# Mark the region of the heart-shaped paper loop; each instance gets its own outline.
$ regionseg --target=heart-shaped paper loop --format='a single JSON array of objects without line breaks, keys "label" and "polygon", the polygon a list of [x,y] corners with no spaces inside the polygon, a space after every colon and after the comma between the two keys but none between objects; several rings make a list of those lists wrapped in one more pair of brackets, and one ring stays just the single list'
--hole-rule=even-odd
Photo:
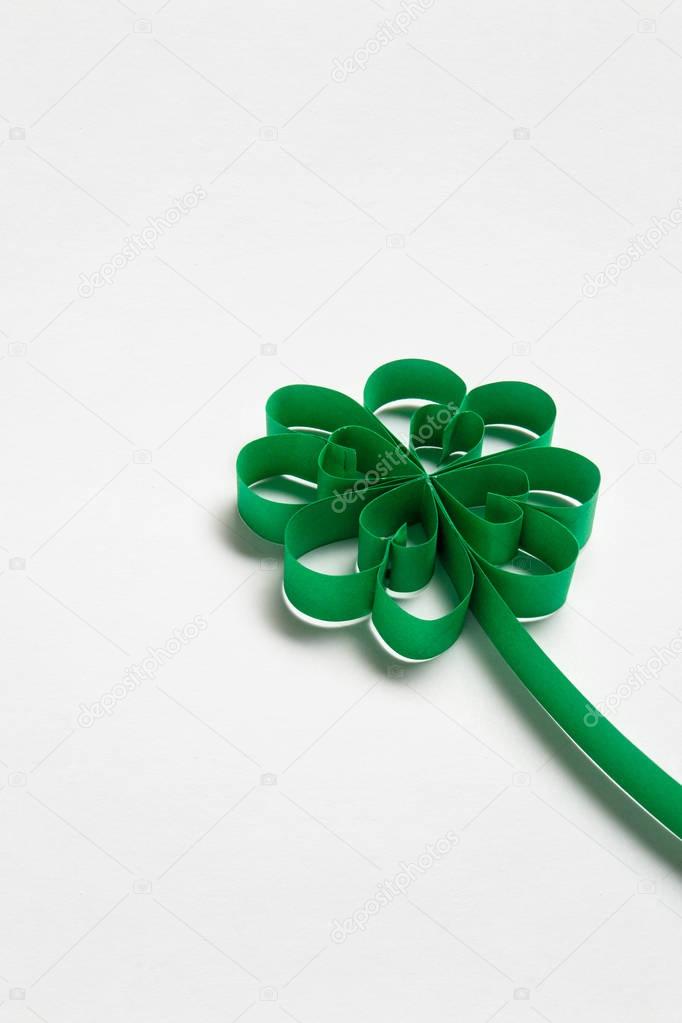
[{"label": "heart-shaped paper loop", "polygon": [[358,495],[363,494],[365,490],[390,483],[395,484],[404,480],[421,476],[420,466],[407,449],[372,430],[358,426],[340,427],[332,432],[319,458],[318,484],[321,496],[339,493],[353,487]]},{"label": "heart-shaped paper loop", "polygon": [[498,382],[481,385],[468,393],[462,404],[463,409],[477,412],[487,427],[498,426],[510,426],[536,435],[522,444],[524,448],[550,445],[556,414],[556,407],[551,397],[540,388],[525,382]]},{"label": "heart-shaped paper loop", "polygon": [[[436,558],[439,527],[438,507],[433,491],[422,478],[390,490],[377,497],[361,513],[359,523],[358,568],[381,564],[386,560],[383,577],[392,590],[403,593],[415,592],[427,585],[433,574]],[[420,524],[425,538],[408,546],[407,526]]]},{"label": "heart-shaped paper loop", "polygon": [[289,433],[262,438],[251,442],[242,449],[237,460],[238,507],[242,516],[256,533],[273,542],[283,543],[285,527],[291,518],[299,509],[299,505],[270,500],[251,489],[254,484],[279,476],[290,476],[317,484],[319,469],[319,460],[325,446],[324,438],[304,433]]},{"label": "heart-shaped paper loop", "polygon": [[450,530],[439,508],[438,555],[455,595],[454,605],[450,611],[437,618],[422,618],[410,612],[408,604],[398,602],[394,594],[398,588],[394,582],[394,558],[396,547],[394,542],[388,548],[379,573],[372,614],[373,624],[386,643],[402,656],[415,660],[427,659],[443,652],[455,642],[460,635],[470,602],[474,581],[471,565],[466,549],[456,531]]},{"label": "heart-shaped paper loop", "polygon": [[[460,377],[445,366],[425,360],[407,358],[381,366],[367,379],[363,405],[337,391],[305,385],[286,386],[273,394],[266,405],[267,437],[244,446],[237,459],[238,507],[244,521],[261,536],[284,544],[284,587],[289,601],[302,613],[325,622],[349,622],[369,616],[382,639],[400,655],[416,660],[435,657],[457,640],[469,608],[518,677],[562,729],[623,790],[678,837],[682,839],[682,787],[602,716],[546,655],[518,620],[550,615],[564,604],[580,549],[590,537],[600,480],[599,470],[589,459],[569,450],[550,447],[556,412],[552,397],[530,383],[508,382],[485,384],[468,393]],[[433,620],[414,615],[401,595],[421,589],[431,581],[437,561],[442,566],[455,594],[451,611]],[[314,549],[348,538],[358,540],[357,571],[331,576],[308,567],[301,559]],[[253,485],[276,476],[290,476],[316,485],[304,506],[268,500]],[[403,445],[374,414],[385,405],[417,400],[424,403],[411,415],[409,446]],[[484,457],[482,450],[485,433],[500,428],[519,441],[513,448]],[[420,449],[439,451],[436,470],[429,472],[419,460]],[[537,571],[519,572],[519,558],[526,559]],[[419,524],[422,534],[414,541],[410,530]]]},{"label": "heart-shaped paper loop", "polygon": [[403,359],[385,364],[374,371],[367,380],[364,390],[364,404],[368,410],[375,412],[387,404],[408,400],[421,399],[432,403],[450,406],[454,412],[461,405],[466,393],[466,385],[458,375],[448,368],[436,362],[418,359]]}]

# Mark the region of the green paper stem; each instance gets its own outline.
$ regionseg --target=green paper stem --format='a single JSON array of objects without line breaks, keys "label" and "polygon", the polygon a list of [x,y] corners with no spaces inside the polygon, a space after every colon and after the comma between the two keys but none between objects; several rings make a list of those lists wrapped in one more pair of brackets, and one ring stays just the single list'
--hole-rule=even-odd
[{"label": "green paper stem", "polygon": [[[445,366],[426,360],[410,359],[391,362],[372,372],[364,390],[364,406],[335,390],[304,385],[280,388],[266,403],[267,436],[244,446],[237,459],[238,509],[245,522],[260,536],[284,545],[284,589],[292,605],[307,616],[327,622],[348,622],[369,616],[380,636],[398,655],[418,661],[441,654],[457,640],[470,609],[495,647],[540,705],[591,760],[627,794],[676,836],[682,839],[682,786],[613,726],[552,662],[518,620],[550,615],[565,603],[577,559],[591,532],[600,481],[599,470],[587,457],[550,445],[557,411],[549,394],[523,381],[485,384],[467,393],[463,380]],[[438,560],[453,590],[453,609],[436,619],[420,618],[395,596],[420,590],[430,581]],[[319,547],[352,537],[358,540],[358,571],[342,575],[323,574],[301,563],[304,555]],[[310,502],[302,506],[270,500],[253,490],[255,484],[283,474],[315,484]],[[428,402],[411,416],[409,448],[396,439],[375,414],[385,404],[416,399]],[[529,437],[510,450],[482,457],[484,432],[496,427],[516,427]],[[509,563],[519,551],[538,559],[548,570],[543,574],[526,575],[510,570]],[[430,475],[418,460],[420,447],[440,450],[438,468]],[[424,541],[408,545],[408,525],[421,524]],[[551,494],[569,499],[552,503]]]}]

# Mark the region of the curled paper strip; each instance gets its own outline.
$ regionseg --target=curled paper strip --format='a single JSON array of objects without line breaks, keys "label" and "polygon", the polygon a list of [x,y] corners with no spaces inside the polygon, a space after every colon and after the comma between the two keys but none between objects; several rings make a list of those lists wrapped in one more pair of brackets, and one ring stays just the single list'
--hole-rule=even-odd
[{"label": "curled paper strip", "polygon": [[[463,380],[445,366],[418,358],[386,363],[370,375],[365,387],[363,405],[336,390],[306,385],[285,386],[273,393],[266,404],[267,436],[245,445],[237,459],[238,507],[243,520],[261,537],[284,545],[284,589],[292,605],[308,616],[333,623],[370,617],[381,638],[400,655],[413,659],[431,658],[453,645],[462,630],[467,610],[471,610],[494,645],[533,696],[588,757],[642,807],[678,837],[682,839],[682,786],[605,719],[547,656],[518,620],[546,616],[564,604],[579,551],[590,536],[601,475],[592,461],[570,450],[550,447],[556,411],[550,395],[525,382],[487,383],[467,393]],[[438,559],[455,593],[454,607],[441,617],[429,619],[414,615],[395,595],[416,592],[430,581]],[[300,559],[315,548],[348,538],[358,538],[357,571],[344,575],[327,575],[307,567]],[[252,488],[258,483],[282,475],[310,482],[311,501],[301,506],[268,499]],[[417,399],[427,402],[412,413],[408,446],[394,437],[375,413],[386,404]],[[486,429],[514,426],[526,440],[509,450],[482,457]],[[508,565],[520,551],[545,564],[544,574],[519,574]],[[428,472],[418,457],[421,448],[438,449],[438,467]],[[408,544],[407,526],[420,524],[422,540]]]}]

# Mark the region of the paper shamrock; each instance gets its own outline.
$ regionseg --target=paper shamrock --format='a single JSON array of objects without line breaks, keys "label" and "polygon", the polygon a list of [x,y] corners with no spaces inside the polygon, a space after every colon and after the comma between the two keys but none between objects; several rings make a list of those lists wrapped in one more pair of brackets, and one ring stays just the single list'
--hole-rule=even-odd
[{"label": "paper shamrock", "polygon": [[[489,383],[467,392],[463,379],[443,365],[419,358],[386,363],[371,374],[364,388],[364,406],[336,390],[306,385],[285,386],[272,394],[266,405],[267,436],[245,445],[237,459],[238,507],[243,520],[261,537],[284,544],[284,589],[291,603],[302,612],[319,620],[345,622],[369,616],[382,639],[401,656],[413,659],[434,658],[457,640],[470,609],[498,650],[540,704],[595,763],[643,807],[678,836],[682,838],[682,787],[604,718],[541,650],[519,620],[549,615],[565,602],[576,560],[591,531],[600,480],[598,468],[576,452],[550,446],[556,413],[552,398],[536,386],[522,382]],[[397,595],[412,593],[428,584],[438,559],[457,596],[449,613],[432,620],[416,616]],[[315,548],[348,538],[358,538],[357,571],[344,575],[326,575],[303,564],[300,559]],[[257,483],[276,476],[296,477],[316,486],[304,506],[269,500],[252,488]],[[375,413],[389,403],[424,400],[411,417],[409,446],[395,438]],[[485,431],[510,426],[525,439],[509,450],[482,457]],[[521,552],[545,568],[541,574],[520,574],[510,563]],[[419,453],[437,449],[437,467],[428,469]],[[408,527],[421,525],[418,541],[408,543]]]}]

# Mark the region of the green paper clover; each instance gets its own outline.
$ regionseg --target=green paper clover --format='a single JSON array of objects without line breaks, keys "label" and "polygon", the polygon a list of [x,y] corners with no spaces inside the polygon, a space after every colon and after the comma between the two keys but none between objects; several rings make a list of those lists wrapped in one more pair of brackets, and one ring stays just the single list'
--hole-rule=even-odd
[{"label": "green paper clover", "polygon": [[[403,657],[419,660],[438,656],[458,639],[469,609],[523,683],[565,732],[625,791],[677,835],[682,838],[682,787],[645,755],[596,710],[536,644],[519,620],[550,615],[565,602],[579,551],[590,536],[600,480],[599,469],[583,455],[550,446],[557,408],[550,395],[526,382],[491,382],[467,392],[462,378],[441,364],[417,358],[387,363],[373,372],[365,384],[363,405],[336,390],[306,385],[285,386],[272,394],[266,405],[267,436],[245,445],[237,459],[238,508],[243,519],[259,536],[284,545],[284,589],[291,604],[305,615],[327,622],[349,622],[368,616],[385,643]],[[438,560],[450,581],[456,598],[451,611],[433,620],[416,616],[398,596],[416,592],[429,583]],[[358,538],[357,571],[344,575],[324,575],[301,562],[311,550],[348,538]],[[254,490],[254,484],[283,475],[312,483],[310,502],[302,506],[270,500]],[[424,402],[411,416],[409,445],[402,444],[375,414],[386,405],[418,399]],[[503,452],[482,456],[485,432],[508,426],[530,438]],[[519,551],[531,556],[546,567],[544,574],[521,574],[509,566]],[[429,472],[419,454],[425,449],[438,451],[437,467]],[[423,540],[408,544],[408,526],[421,525]]]},{"label": "green paper clover", "polygon": [[[378,368],[365,384],[364,407],[336,391],[301,384],[280,389],[269,398],[266,411],[269,436],[245,446],[237,462],[240,514],[258,534],[285,546],[284,587],[291,604],[316,620],[342,622],[369,616],[384,641],[404,658],[423,659],[441,653],[457,639],[472,598],[476,569],[486,574],[517,618],[547,616],[564,602],[579,549],[590,534],[600,474],[591,461],[569,451],[549,448],[556,412],[551,396],[533,385],[519,382],[485,384],[466,394],[465,382],[444,366],[422,360],[401,360]],[[459,600],[451,612],[435,620],[418,618],[392,595],[418,591],[430,581],[439,558]],[[323,574],[301,564],[301,557],[316,547],[358,536],[358,571],[344,576]],[[315,484],[314,499],[304,508],[268,500],[249,488],[266,476],[291,475]],[[411,399],[426,400],[411,417],[409,448],[400,443],[375,414],[382,406]],[[493,424],[521,428],[534,437],[510,451],[482,458],[484,434]],[[551,573],[523,576],[506,567],[519,548],[549,565]],[[538,506],[537,491],[560,492],[574,502]],[[430,473],[418,456],[423,448],[439,450],[438,468]],[[407,545],[407,525],[421,524],[426,540]]]}]

